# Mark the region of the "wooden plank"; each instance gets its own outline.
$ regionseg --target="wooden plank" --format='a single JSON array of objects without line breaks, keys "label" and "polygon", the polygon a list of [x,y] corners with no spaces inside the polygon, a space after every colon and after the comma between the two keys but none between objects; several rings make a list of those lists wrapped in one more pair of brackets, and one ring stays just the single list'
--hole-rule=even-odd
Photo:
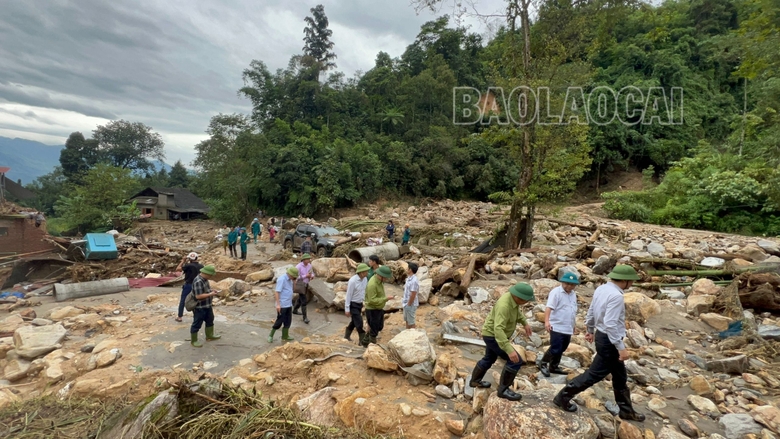
[{"label": "wooden plank", "polygon": [[444,334],[443,337],[446,340],[457,342],[470,344],[485,347],[486,345],[484,341],[480,339],[478,339],[450,334]]}]

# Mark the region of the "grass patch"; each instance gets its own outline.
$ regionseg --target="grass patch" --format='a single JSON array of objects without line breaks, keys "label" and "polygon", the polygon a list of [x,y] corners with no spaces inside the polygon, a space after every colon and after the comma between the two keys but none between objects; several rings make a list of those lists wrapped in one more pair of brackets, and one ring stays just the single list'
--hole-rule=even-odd
[{"label": "grass patch", "polygon": [[62,400],[53,395],[34,398],[10,404],[0,410],[0,437],[11,439],[85,438],[94,436],[100,430],[107,418],[123,408],[127,404],[120,400],[107,401],[85,398],[70,398]]}]

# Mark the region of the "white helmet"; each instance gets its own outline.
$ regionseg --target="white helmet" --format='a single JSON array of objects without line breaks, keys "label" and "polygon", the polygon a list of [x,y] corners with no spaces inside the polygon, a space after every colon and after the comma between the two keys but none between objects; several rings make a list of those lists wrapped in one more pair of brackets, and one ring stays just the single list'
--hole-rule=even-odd
[{"label": "white helmet", "polygon": [[199,255],[197,253],[193,252],[192,252],[188,254],[188,259],[193,260],[194,260],[198,259]]}]

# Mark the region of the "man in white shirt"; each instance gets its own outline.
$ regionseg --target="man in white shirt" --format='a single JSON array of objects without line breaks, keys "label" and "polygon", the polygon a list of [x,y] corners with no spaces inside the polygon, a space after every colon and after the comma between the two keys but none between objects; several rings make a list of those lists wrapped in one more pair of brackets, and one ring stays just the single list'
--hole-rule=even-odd
[{"label": "man in white shirt", "polygon": [[635,269],[628,265],[617,265],[609,275],[610,281],[596,289],[586,319],[587,333],[585,339],[591,342],[595,341],[597,354],[588,370],[571,381],[553,399],[554,404],[569,412],[575,412],[578,406],[570,400],[575,396],[604,379],[607,375],[611,374],[613,390],[621,419],[644,422],[645,416],[637,412],[633,408],[627,383],[627,374],[624,362],[629,358],[629,354],[623,342],[626,333],[625,322],[625,310],[623,291],[631,287],[634,281],[640,279]]},{"label": "man in white shirt", "polygon": [[345,299],[345,315],[351,318],[350,322],[346,328],[344,338],[351,342],[351,334],[356,328],[359,335],[359,341],[363,340],[365,332],[363,324],[362,315],[363,302],[365,297],[365,291],[367,283],[367,277],[369,269],[368,265],[361,263],[356,268],[356,274],[349,279]]},{"label": "man in white shirt", "polygon": [[561,285],[553,289],[549,294],[545,312],[545,328],[550,334],[550,346],[541,360],[540,371],[545,377],[549,377],[551,373],[556,374],[568,374],[559,367],[563,354],[570,343],[571,337],[574,333],[577,309],[578,309],[576,292],[574,290],[580,282],[578,276],[571,272],[565,272],[560,280]]},{"label": "man in white shirt", "polygon": [[406,329],[411,329],[416,327],[416,311],[419,305],[419,300],[418,296],[419,288],[419,283],[416,276],[418,269],[418,265],[412,262],[408,262],[407,275],[405,283],[403,301],[403,310],[404,320],[406,324]]}]

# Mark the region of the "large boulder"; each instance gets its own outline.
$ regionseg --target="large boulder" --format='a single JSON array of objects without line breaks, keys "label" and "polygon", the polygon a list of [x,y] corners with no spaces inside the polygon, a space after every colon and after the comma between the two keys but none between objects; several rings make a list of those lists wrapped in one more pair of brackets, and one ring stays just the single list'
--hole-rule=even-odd
[{"label": "large boulder", "polygon": [[775,433],[780,434],[780,409],[770,405],[765,405],[761,406],[757,406],[752,409],[750,413],[756,421],[764,425]]},{"label": "large boulder", "polygon": [[755,244],[749,244],[738,251],[739,254],[747,256],[752,262],[759,262],[763,261],[769,257],[762,248]]},{"label": "large boulder", "polygon": [[699,315],[700,319],[708,325],[715,329],[719,331],[723,331],[727,330],[729,325],[733,322],[733,319],[723,315],[716,313],[703,313]]},{"label": "large boulder", "polygon": [[367,367],[390,372],[397,370],[398,366],[395,362],[391,361],[385,351],[381,346],[374,344],[370,344],[363,354],[362,358],[366,361]]},{"label": "large boulder", "polygon": [[55,308],[50,311],[49,315],[49,319],[56,321],[63,320],[70,317],[74,317],[81,314],[85,314],[84,310],[71,306],[65,306],[63,307]]},{"label": "large boulder", "polygon": [[450,385],[457,377],[457,368],[448,353],[441,353],[437,359],[433,372],[434,380],[438,383],[444,385]]},{"label": "large boulder", "polygon": [[749,365],[749,361],[747,355],[738,355],[732,357],[708,361],[706,364],[707,370],[712,372],[734,374],[741,374],[746,372]]},{"label": "large boulder", "polygon": [[429,298],[432,290],[432,284],[433,280],[431,278],[427,278],[419,281],[419,285],[418,298],[420,304],[428,303]]},{"label": "large boulder", "polygon": [[661,306],[654,300],[643,294],[630,292],[623,294],[626,312],[626,319],[630,321],[635,321],[640,324],[644,324],[649,318],[661,312]]},{"label": "large boulder", "polygon": [[25,322],[19,313],[14,313],[5,318],[0,321],[0,333],[11,333],[15,331],[20,327],[24,326]]},{"label": "large boulder", "polygon": [[520,404],[497,397],[496,393],[491,394],[484,408],[484,439],[529,438],[562,439],[576,438],[581,439],[597,439],[600,433],[599,429],[590,416],[581,410],[575,413],[568,413],[550,403],[556,393],[550,389],[543,389],[530,394],[525,394],[523,401],[528,403]]},{"label": "large boulder", "polygon": [[408,329],[401,332],[390,340],[388,344],[389,348],[395,351],[400,359],[404,364],[404,366],[412,366],[419,363],[432,362],[435,360],[436,356],[435,350],[429,341],[426,332],[418,329]]},{"label": "large boulder", "polygon": [[697,316],[704,313],[708,313],[711,309],[716,299],[716,296],[710,295],[690,295],[687,300],[687,312],[692,315]]},{"label": "large boulder", "polygon": [[719,418],[719,426],[724,429],[724,433],[727,439],[741,439],[748,434],[760,434],[762,430],[761,425],[756,422],[749,414],[727,414]]},{"label": "large boulder", "polygon": [[215,283],[214,288],[223,292],[223,294],[240,295],[248,291],[251,291],[252,287],[248,282],[242,280],[231,278],[227,278],[219,282]]},{"label": "large boulder", "polygon": [[273,269],[274,274],[273,281],[275,282],[280,277],[284,275],[286,275],[287,269],[291,268],[296,266],[292,264],[288,264],[281,267],[276,267],[278,268]]},{"label": "large boulder", "polygon": [[268,281],[272,280],[274,277],[274,270],[270,268],[265,269],[248,274],[245,279],[245,282],[252,283],[256,283]]},{"label": "large boulder", "polygon": [[717,296],[721,289],[721,287],[717,285],[711,280],[706,278],[702,278],[695,281],[692,286],[691,296],[702,295],[710,295]]},{"label": "large boulder", "polygon": [[584,367],[589,367],[592,361],[593,355],[592,351],[586,347],[579,345],[575,343],[570,343],[564,354],[580,363]]},{"label": "large boulder", "polygon": [[350,270],[350,266],[345,257],[340,258],[319,258],[312,260],[311,264],[314,271],[315,276],[325,279],[328,282],[334,283],[340,281],[347,281],[351,277]]},{"label": "large boulder", "polygon": [[775,242],[767,240],[759,240],[756,245],[763,250],[768,253],[776,256],[780,256],[780,245]]},{"label": "large boulder", "polygon": [[26,326],[18,328],[14,333],[14,343],[17,354],[22,358],[33,359],[47,354],[61,347],[61,343],[66,336],[67,330],[60,324],[37,327],[39,326]]},{"label": "large boulder", "polygon": [[337,390],[335,387],[326,387],[308,396],[297,401],[296,406],[303,419],[316,425],[320,425],[330,427],[336,427],[339,423],[339,418],[335,411],[335,407],[337,401],[333,395]]}]

